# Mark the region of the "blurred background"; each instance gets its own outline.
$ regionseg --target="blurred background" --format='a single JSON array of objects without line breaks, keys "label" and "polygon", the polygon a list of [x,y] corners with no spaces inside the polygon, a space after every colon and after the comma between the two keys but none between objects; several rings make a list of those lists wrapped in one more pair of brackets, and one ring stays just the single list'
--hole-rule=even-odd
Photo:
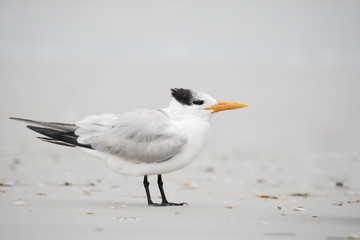
[{"label": "blurred background", "polygon": [[170,96],[170,87],[180,87],[194,89],[206,92],[220,100],[238,101],[250,104],[250,108],[220,113],[214,116],[208,143],[202,155],[225,155],[230,153],[242,158],[291,159],[313,156],[334,156],[359,161],[360,141],[360,2],[356,0],[342,1],[335,0],[317,1],[265,1],[260,0],[222,1],[88,1],[0,0],[0,92],[1,126],[0,151],[8,153],[22,151],[61,150],[33,139],[36,134],[25,129],[24,124],[9,120],[9,116],[14,116],[47,121],[74,122],[90,114],[127,111],[136,108],[161,108],[167,106]]}]

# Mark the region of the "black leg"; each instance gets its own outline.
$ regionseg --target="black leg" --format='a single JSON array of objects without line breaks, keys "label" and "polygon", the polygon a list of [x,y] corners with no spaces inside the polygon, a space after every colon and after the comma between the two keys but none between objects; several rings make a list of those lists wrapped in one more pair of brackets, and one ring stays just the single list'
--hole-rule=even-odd
[{"label": "black leg", "polygon": [[172,203],[167,201],[163,187],[162,175],[160,173],[158,176],[158,186],[161,194],[162,200],[161,206],[182,206],[186,204],[187,206],[187,203]]},{"label": "black leg", "polygon": [[146,193],[148,205],[151,206],[181,206],[186,204],[187,206],[187,203],[172,203],[167,201],[163,187],[162,176],[160,175],[158,175],[158,184],[162,199],[162,203],[153,203],[152,199],[151,198],[149,187],[149,184],[147,176],[145,174],[143,182]]},{"label": "black leg", "polygon": [[163,186],[162,175],[159,174],[158,176],[158,180],[157,181],[159,189],[161,194],[162,200],[162,204],[167,204],[168,202],[166,198],[165,193],[163,189]]},{"label": "black leg", "polygon": [[149,185],[150,185],[146,174],[144,177],[143,183],[145,188],[147,199],[148,205],[151,206],[166,206],[161,204],[157,203],[154,203],[151,198],[149,187]]},{"label": "black leg", "polygon": [[149,183],[147,178],[147,174],[146,176],[145,174],[143,182],[145,189],[147,197],[148,204],[149,206],[153,204],[152,200],[151,199],[149,188]]}]

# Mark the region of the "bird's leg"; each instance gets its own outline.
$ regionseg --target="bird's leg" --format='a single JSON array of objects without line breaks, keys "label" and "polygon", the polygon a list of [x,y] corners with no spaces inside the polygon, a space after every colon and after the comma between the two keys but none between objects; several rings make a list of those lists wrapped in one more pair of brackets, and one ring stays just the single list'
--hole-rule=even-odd
[{"label": "bird's leg", "polygon": [[150,206],[181,206],[188,203],[172,203],[167,201],[163,188],[163,184],[161,175],[158,175],[158,184],[162,199],[162,203],[154,203],[151,198],[149,187],[149,184],[150,186],[147,176],[145,174],[143,182],[146,193],[148,204]]},{"label": "bird's leg", "polygon": [[159,189],[161,194],[162,200],[162,204],[167,204],[168,202],[166,198],[165,193],[163,188],[163,184],[162,177],[159,173],[158,178],[158,180],[157,181]]},{"label": "bird's leg", "polygon": [[147,197],[148,204],[149,206],[153,205],[153,203],[151,199],[149,188],[149,183],[147,178],[147,174],[146,176],[145,174],[143,182]]},{"label": "bird's leg", "polygon": [[163,187],[162,175],[160,173],[158,176],[158,186],[161,194],[162,200],[162,204],[161,202],[160,206],[181,206],[186,204],[187,206],[187,203],[175,203],[169,202],[167,201]]},{"label": "bird's leg", "polygon": [[151,206],[165,206],[165,205],[157,203],[154,203],[151,198],[149,187],[149,185],[150,185],[146,174],[144,177],[143,183],[145,188],[147,199],[148,205]]}]

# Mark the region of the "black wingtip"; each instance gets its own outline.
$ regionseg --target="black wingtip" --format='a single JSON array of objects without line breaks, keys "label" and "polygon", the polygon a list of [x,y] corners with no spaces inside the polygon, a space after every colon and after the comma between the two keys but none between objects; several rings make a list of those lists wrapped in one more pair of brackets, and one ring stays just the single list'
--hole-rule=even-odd
[{"label": "black wingtip", "polygon": [[77,142],[78,135],[77,137],[74,132],[66,132],[53,129],[47,128],[38,127],[30,125],[25,126],[30,129],[47,137],[49,138],[39,138],[44,141],[60,145],[67,146],[72,146],[72,147],[76,146],[93,149],[90,145],[81,144]]},{"label": "black wingtip", "polygon": [[43,134],[41,131],[41,129],[46,129],[44,128],[38,127],[30,125],[25,126],[30,129],[39,133]]},{"label": "black wingtip", "polygon": [[75,147],[75,145],[66,143],[61,141],[56,140],[56,139],[44,137],[36,137],[45,142],[46,142],[55,144],[63,146],[71,147]]}]

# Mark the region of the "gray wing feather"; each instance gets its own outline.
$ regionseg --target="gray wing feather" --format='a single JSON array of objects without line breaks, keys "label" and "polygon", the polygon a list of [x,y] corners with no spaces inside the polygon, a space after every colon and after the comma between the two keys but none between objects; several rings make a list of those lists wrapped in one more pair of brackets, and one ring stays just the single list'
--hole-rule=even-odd
[{"label": "gray wing feather", "polygon": [[88,117],[83,120],[76,123],[80,128],[74,133],[79,135],[78,142],[84,144],[90,144],[92,148],[99,151],[106,152],[132,162],[139,163],[151,163],[165,161],[169,159],[180,152],[187,141],[186,136],[181,133],[171,121],[163,112],[154,110],[140,109],[118,115],[108,114]]}]

